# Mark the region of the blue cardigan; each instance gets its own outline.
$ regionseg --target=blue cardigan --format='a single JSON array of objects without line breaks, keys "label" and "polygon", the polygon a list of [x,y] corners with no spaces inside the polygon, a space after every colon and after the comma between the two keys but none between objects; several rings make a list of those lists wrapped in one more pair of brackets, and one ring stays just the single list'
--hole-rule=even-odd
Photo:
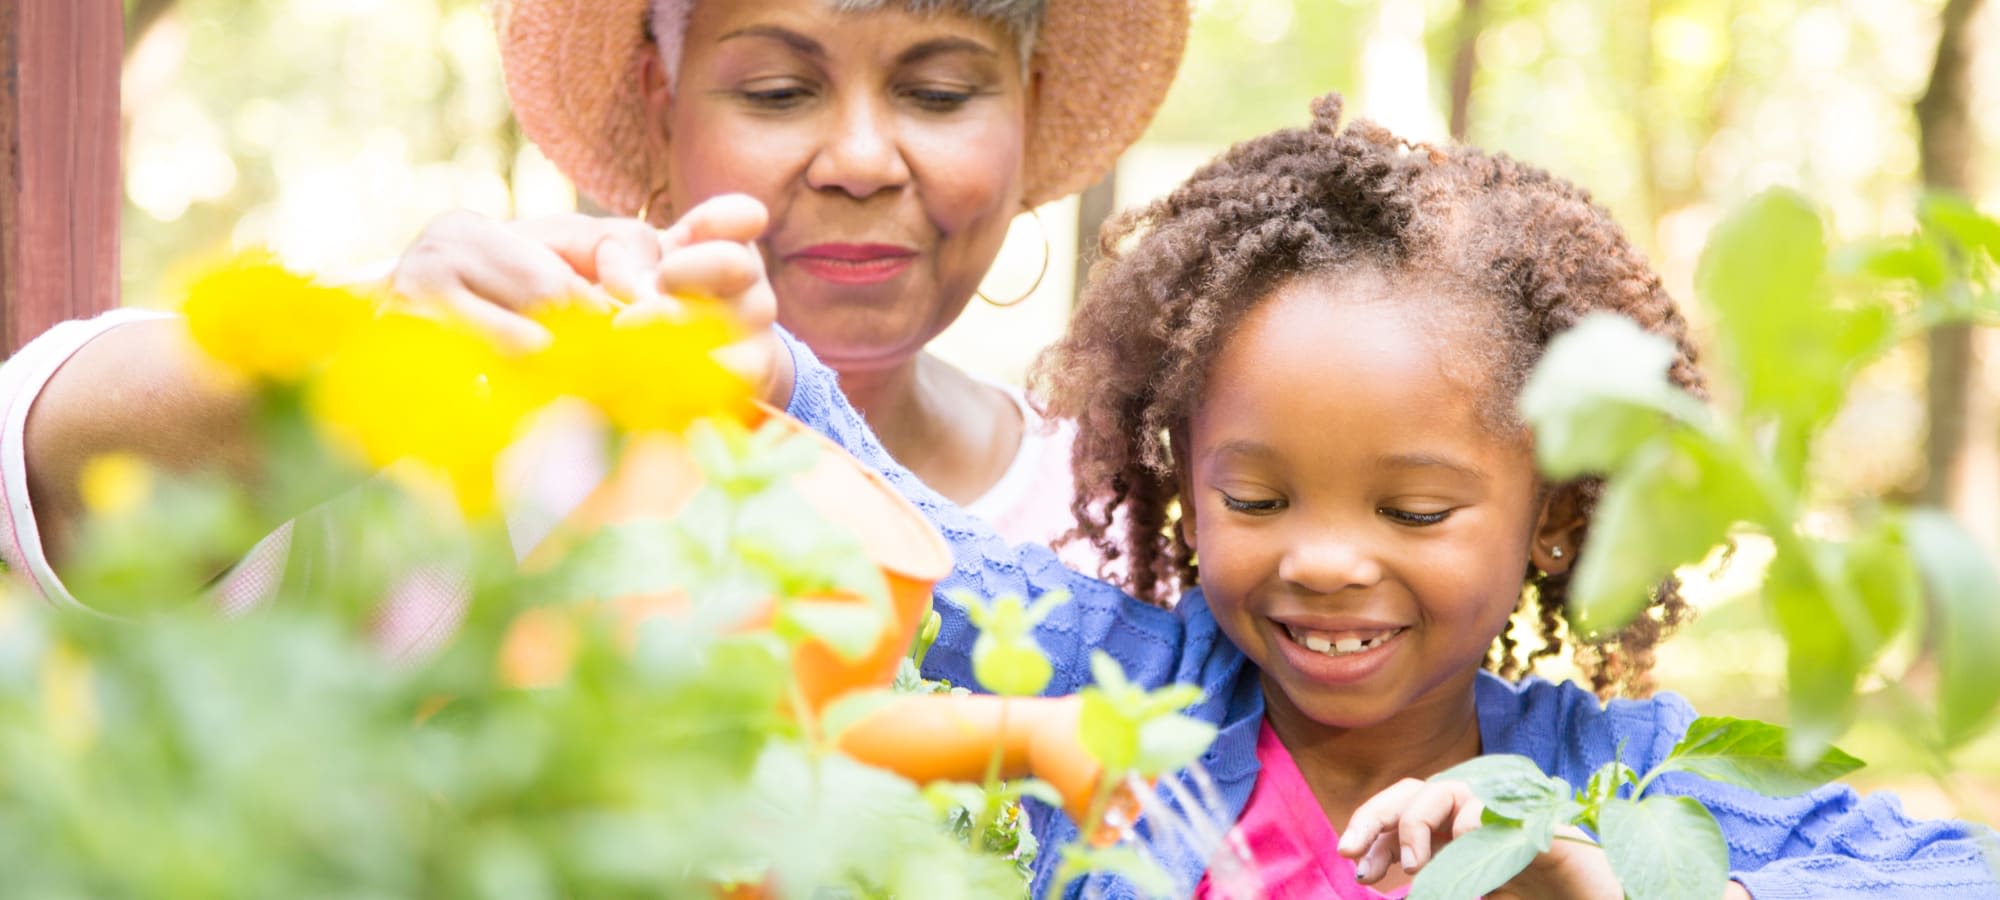
[{"label": "blue cardigan", "polygon": [[[1151,687],[1177,682],[1198,685],[1205,695],[1187,714],[1219,726],[1219,737],[1200,761],[1219,789],[1232,821],[1243,813],[1259,768],[1254,749],[1265,705],[1257,670],[1220,631],[1199,589],[1184,595],[1173,611],[1142,604],[1112,586],[1066,568],[1046,546],[1008,546],[987,524],[939,496],[890,457],[836,387],[834,374],[787,334],[798,377],[788,413],[830,437],[883,475],[933,522],[951,544],[955,567],[936,589],[942,629],[924,664],[925,676],[976,687],[969,655],[977,632],[947,594],[958,589],[988,598],[1008,592],[1030,598],[1062,588],[1074,597],[1051,614],[1035,633],[1055,669],[1048,694],[1071,694],[1090,684],[1089,657],[1094,649],[1111,654],[1133,681]],[[1798,797],[1770,797],[1688,775],[1670,774],[1657,781],[1655,790],[1694,797],[1716,816],[1729,845],[1732,876],[1761,900],[1798,897],[2000,898],[2000,842],[1989,829],[1957,821],[1912,821],[1889,794],[1864,797],[1838,783]],[[1483,752],[1527,755],[1549,774],[1580,786],[1623,746],[1625,764],[1644,773],[1677,743],[1696,713],[1676,694],[1602,704],[1583,688],[1531,678],[1515,684],[1484,673],[1475,686]],[[1033,893],[1047,895],[1058,858],[1052,848],[1076,839],[1077,829],[1066,817],[1030,800],[1034,831],[1045,851],[1037,862]],[[1207,863],[1175,840],[1151,840],[1152,849],[1180,883],[1198,883]],[[1100,875],[1070,885],[1069,896],[1138,897],[1136,889],[1122,879]]]}]

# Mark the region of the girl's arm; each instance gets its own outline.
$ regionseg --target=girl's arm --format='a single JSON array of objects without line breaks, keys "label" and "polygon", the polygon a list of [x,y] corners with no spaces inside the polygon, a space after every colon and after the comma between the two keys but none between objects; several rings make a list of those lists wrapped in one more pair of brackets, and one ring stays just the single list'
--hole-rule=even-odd
[{"label": "girl's arm", "polygon": [[835,374],[817,360],[803,344],[783,334],[795,379],[787,412],[834,440],[864,463],[880,472],[944,534],[955,556],[953,570],[936,588],[936,607],[943,621],[939,635],[924,661],[925,676],[972,687],[971,650],[977,634],[955,598],[961,591],[981,602],[1009,592],[1030,600],[1059,589],[1070,593],[1072,600],[1059,606],[1035,632],[1055,671],[1048,693],[1071,693],[1090,682],[1090,652],[1101,648],[1120,663],[1129,677],[1151,685],[1176,680],[1183,632],[1175,613],[1138,602],[1111,585],[1068,569],[1049,548],[1037,545],[1009,546],[988,524],[937,494],[889,456],[837,387]]},{"label": "girl's arm", "polygon": [[[1781,898],[1984,898],[2000,900],[2000,844],[1991,828],[1958,820],[1915,820],[1904,814],[1898,800],[1887,792],[1864,796],[1845,784],[1831,784],[1800,796],[1774,797],[1678,772],[1660,777],[1656,790],[1689,796],[1702,803],[1718,821],[1730,849],[1731,877],[1758,900]],[[1660,730],[1652,744],[1654,761],[1663,758],[1697,715],[1681,697],[1665,692],[1648,701]],[[1633,748],[1647,746],[1638,734],[1631,734]]]},{"label": "girl's arm", "polygon": [[1831,785],[1799,797],[1771,798],[1693,778],[1669,786],[1663,777],[1662,788],[1695,797],[1716,816],[1731,847],[1732,878],[1759,900],[1782,898],[2000,898],[2000,842],[1990,828],[1954,820],[1914,820],[1905,815],[1894,796],[1884,793],[1863,796],[1847,785]]}]

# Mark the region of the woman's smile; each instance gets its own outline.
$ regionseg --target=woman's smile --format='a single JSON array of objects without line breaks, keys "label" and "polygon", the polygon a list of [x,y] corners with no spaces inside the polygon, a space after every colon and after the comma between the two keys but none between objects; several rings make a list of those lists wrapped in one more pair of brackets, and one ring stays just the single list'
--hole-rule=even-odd
[{"label": "woman's smile", "polygon": [[786,255],[784,261],[824,281],[848,285],[871,285],[887,281],[907,271],[919,253],[913,248],[893,244],[826,243],[810,246]]}]

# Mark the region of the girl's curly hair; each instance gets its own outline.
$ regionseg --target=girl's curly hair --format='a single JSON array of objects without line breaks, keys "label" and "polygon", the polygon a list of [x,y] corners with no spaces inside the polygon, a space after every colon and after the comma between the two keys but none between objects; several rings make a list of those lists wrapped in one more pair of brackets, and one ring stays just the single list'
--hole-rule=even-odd
[{"label": "girl's curly hair", "polygon": [[[1341,126],[1338,94],[1316,100],[1312,127],[1279,131],[1237,145],[1163,199],[1114,219],[1100,237],[1101,254],[1067,335],[1039,358],[1035,373],[1051,413],[1077,420],[1075,528],[1068,539],[1090,541],[1134,595],[1161,604],[1198,581],[1194,554],[1174,526],[1182,500],[1173,451],[1202,393],[1207,367],[1239,321],[1282,284],[1302,276],[1367,271],[1444,286],[1451,308],[1431,311],[1476,322],[1492,342],[1462,351],[1490,376],[1487,409],[1495,427],[1519,429],[1515,398],[1551,339],[1596,310],[1622,314],[1677,344],[1671,380],[1698,395],[1704,392],[1684,320],[1642,254],[1586,192],[1533,166],[1472,148],[1411,145],[1366,119]],[[1685,618],[1687,608],[1672,580],[1660,586],[1647,613],[1621,632],[1577,647],[1576,660],[1600,693],[1646,691],[1653,646]],[[1540,574],[1528,566],[1521,602],[1534,602],[1543,646],[1522,656],[1511,625],[1489,655],[1489,665],[1513,678],[1563,650],[1561,631],[1568,574]],[[1597,478],[1571,484],[1586,520],[1602,489]]]}]

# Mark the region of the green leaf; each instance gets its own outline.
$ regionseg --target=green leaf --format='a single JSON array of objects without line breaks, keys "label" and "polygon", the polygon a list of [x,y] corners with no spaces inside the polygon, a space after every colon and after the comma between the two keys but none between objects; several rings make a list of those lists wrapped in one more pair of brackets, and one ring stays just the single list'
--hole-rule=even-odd
[{"label": "green leaf", "polygon": [[863,657],[873,649],[887,626],[887,618],[878,610],[862,603],[833,601],[795,600],[782,605],[780,617],[798,630],[824,643],[842,658],[851,660]]},{"label": "green leaf", "polygon": [[1881,280],[1905,280],[1913,282],[1926,291],[1934,290],[1945,282],[1948,276],[1946,260],[1935,242],[1924,234],[1912,236],[1863,242],[1840,252],[1835,258],[1833,268],[1837,271],[1861,273]]},{"label": "green leaf", "polygon": [[1670,383],[1667,373],[1677,351],[1664,337],[1646,332],[1628,318],[1596,312],[1553,340],[1522,391],[1520,407],[1525,420],[1535,429],[1537,459],[1551,478],[1562,479],[1615,470],[1641,447],[1677,422],[1706,423],[1709,414],[1699,403]]},{"label": "green leaf", "polygon": [[1021,697],[1038,695],[1046,688],[1053,675],[1053,669],[1045,654],[1031,637],[1022,636],[1006,641],[992,633],[983,633],[975,642],[972,657],[975,678],[992,693],[1001,696]]},{"label": "green leaf", "polygon": [[1748,419],[1774,419],[1779,425],[1774,448],[1781,475],[1793,486],[1801,481],[1810,435],[1840,407],[1848,379],[1861,361],[1886,348],[1895,324],[1891,310],[1877,303],[1846,309],[1834,306],[1827,277],[1827,252],[1818,213],[1804,196],[1785,190],[1772,190],[1754,198],[1714,228],[1697,269],[1697,291],[1717,314],[1722,347],[1741,386],[1744,417]]},{"label": "green leaf", "polygon": [[1599,814],[1602,844],[1627,896],[1633,900],[1683,900],[1687,898],[1720,898],[1728,885],[1728,848],[1717,822],[1699,802],[1684,796],[1653,796],[1637,802],[1614,798],[1605,802]]},{"label": "green leaf", "polygon": [[1116,694],[1130,691],[1132,687],[1123,674],[1122,668],[1113,657],[1100,649],[1091,653],[1090,665],[1095,683],[1106,691]]},{"label": "green leaf", "polygon": [[[1851,723],[1857,703],[1855,686],[1866,662],[1841,617],[1842,606],[1859,604],[1845,583],[1820,579],[1810,556],[1825,549],[1811,540],[1779,540],[1779,552],[1768,567],[1762,592],[1786,645],[1788,710],[1791,726],[1787,732],[1787,756],[1801,768],[1811,763]],[[1845,602],[1834,597],[1846,592]]]},{"label": "green leaf", "polygon": [[1195,761],[1212,743],[1217,733],[1215,725],[1176,713],[1146,721],[1138,728],[1138,750],[1134,769],[1142,776],[1155,777],[1177,770]]},{"label": "green leaf", "polygon": [[1115,773],[1129,771],[1138,757],[1139,739],[1137,723],[1111,702],[1101,689],[1087,688],[1082,693],[1079,738],[1086,750],[1110,772]]},{"label": "green leaf", "polygon": [[1938,709],[1941,734],[1947,746],[1957,746],[1986,729],[2000,700],[2000,638],[2000,578],[1975,540],[1950,516],[1932,509],[1910,512],[1903,523],[1907,545],[1929,588],[1940,675]]},{"label": "green leaf", "polygon": [[1521,821],[1538,811],[1552,808],[1569,796],[1569,785],[1547,775],[1528,757],[1510,754],[1495,754],[1476,757],[1432,776],[1429,781],[1463,781],[1480,798],[1486,809],[1513,821]]},{"label": "green leaf", "polygon": [[1615,760],[1600,767],[1591,777],[1585,790],[1585,795],[1592,804],[1599,804],[1615,796],[1617,791],[1622,785],[1637,783],[1637,773],[1629,766],[1620,761]]},{"label": "green leaf", "polygon": [[1648,778],[1670,771],[1683,771],[1716,781],[1739,785],[1764,795],[1783,796],[1803,793],[1861,768],[1864,763],[1837,748],[1830,747],[1807,767],[1794,766],[1788,756],[1788,736],[1785,728],[1755,720],[1726,717],[1701,717],[1691,723],[1686,734]]},{"label": "green leaf", "polygon": [[1489,823],[1456,838],[1442,848],[1418,873],[1411,886],[1409,900],[1463,900],[1482,896],[1501,886],[1525,869],[1542,851],[1544,845],[1538,846],[1537,835],[1524,828],[1501,823]]},{"label": "green leaf", "polygon": [[1991,261],[2000,262],[2000,222],[1979,212],[1977,208],[1965,199],[1954,195],[1933,193],[1926,196],[1919,202],[1918,217],[1928,230],[1941,234],[1968,254],[1983,254]]},{"label": "green leaf", "polygon": [[1021,798],[1033,798],[1053,808],[1060,809],[1064,804],[1064,799],[1058,790],[1051,784],[1038,778],[1025,778],[1008,782],[1002,787],[1008,799]]},{"label": "green leaf", "polygon": [[1661,583],[1678,567],[1700,561],[1741,521],[1759,519],[1755,493],[1741,467],[1724,450],[1696,435],[1685,433],[1675,439],[1650,444],[1611,477],[1593,515],[1588,540],[1569,583],[1568,610],[1572,624],[1584,635],[1613,632],[1631,621],[1648,604]]}]

